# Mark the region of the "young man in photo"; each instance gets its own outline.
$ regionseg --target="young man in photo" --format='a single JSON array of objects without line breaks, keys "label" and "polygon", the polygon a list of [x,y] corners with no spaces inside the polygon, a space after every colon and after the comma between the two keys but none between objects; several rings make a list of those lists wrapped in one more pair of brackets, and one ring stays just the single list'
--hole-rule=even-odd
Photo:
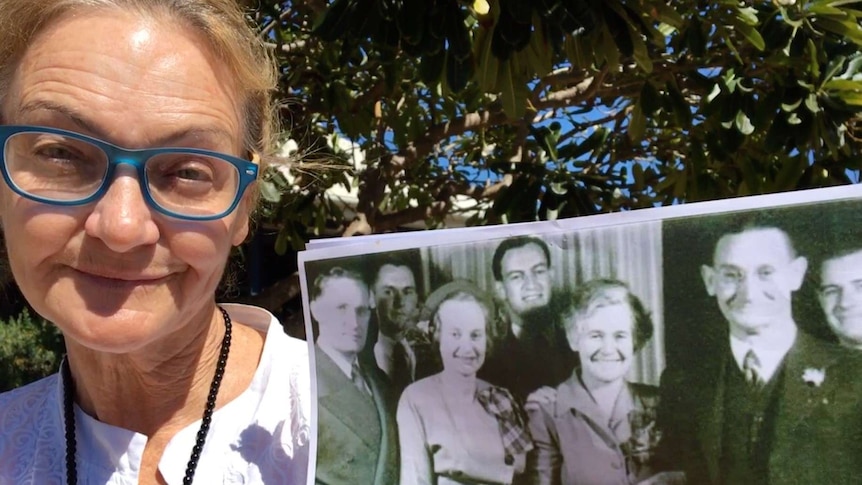
[{"label": "young man in photo", "polygon": [[827,323],[842,345],[855,350],[862,350],[862,246],[836,253],[824,261],[820,269],[820,276],[818,292],[818,298],[825,315]]},{"label": "young man in photo", "polygon": [[386,378],[379,369],[359,358],[360,351],[365,345],[369,320],[371,315],[371,293],[360,275],[350,270],[335,267],[315,278],[310,293],[310,312],[320,331],[314,349],[317,377],[318,409],[318,428],[316,482],[320,484],[338,485],[359,483],[375,485],[395,485],[398,480],[398,439],[394,417],[395,401]]},{"label": "young man in photo", "polygon": [[543,387],[554,387],[570,376],[576,361],[560,321],[565,311],[561,296],[554,286],[553,270],[549,248],[543,240],[534,237],[520,236],[504,240],[496,249],[492,259],[495,293],[503,309],[501,329],[488,360],[480,372],[479,377],[509,390],[517,399],[524,401],[531,392]]},{"label": "young man in photo", "polygon": [[387,376],[398,394],[408,385],[435,372],[429,356],[431,349],[431,339],[427,332],[417,328],[421,307],[418,280],[418,271],[407,257],[388,256],[378,260],[372,275],[371,284],[375,306],[374,313],[378,330],[375,341],[369,342],[374,362]]}]

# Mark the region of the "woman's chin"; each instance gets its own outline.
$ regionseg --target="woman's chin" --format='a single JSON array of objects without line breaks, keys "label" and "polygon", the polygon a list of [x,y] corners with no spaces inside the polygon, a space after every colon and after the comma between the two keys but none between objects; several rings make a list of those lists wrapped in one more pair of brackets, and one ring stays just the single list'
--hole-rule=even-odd
[{"label": "woman's chin", "polygon": [[444,368],[444,372],[451,373],[452,375],[456,375],[464,377],[474,377],[478,374],[479,366],[459,365],[452,367]]},{"label": "woman's chin", "polygon": [[604,368],[592,369],[589,376],[591,381],[609,384],[617,382],[624,379],[629,370],[629,366],[621,365],[617,365],[615,366],[606,366],[612,368]]},{"label": "woman's chin", "polygon": [[121,354],[135,352],[157,340],[161,332],[151,324],[151,315],[142,315],[138,312],[125,312],[121,311],[112,315],[106,316],[83,312],[77,315],[69,314],[54,321],[62,332],[67,343],[67,348],[71,343],[91,350],[108,353]]},{"label": "woman's chin", "polygon": [[93,331],[93,329],[86,329],[83,331],[78,331],[64,332],[64,339],[68,349],[74,345],[92,351],[108,354],[126,354],[133,353],[140,350],[156,339],[152,335],[144,333],[140,331],[132,332],[116,331],[113,335],[109,332],[99,331]]}]

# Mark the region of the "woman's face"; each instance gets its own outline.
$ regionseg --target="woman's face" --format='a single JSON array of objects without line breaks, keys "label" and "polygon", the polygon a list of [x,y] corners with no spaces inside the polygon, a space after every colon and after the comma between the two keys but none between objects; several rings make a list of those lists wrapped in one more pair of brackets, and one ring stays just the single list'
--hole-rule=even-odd
[{"label": "woman's face", "polygon": [[581,365],[582,378],[589,383],[610,383],[624,378],[631,366],[634,352],[634,346],[632,333],[634,317],[629,304],[619,300],[591,308],[580,320],[576,327],[572,340],[572,349],[578,352]]},{"label": "woman's face", "polygon": [[[231,247],[242,242],[248,231],[248,201],[222,220],[203,222],[182,221],[158,214],[145,203],[134,169],[120,165],[106,195],[96,203],[75,207],[56,207],[17,197],[5,184],[0,184],[0,216],[14,277],[27,299],[39,313],[56,323],[67,337],[87,347],[114,353],[131,352],[181,329],[184,324],[211,319],[213,297]],[[170,22],[152,20],[113,10],[67,17],[52,23],[34,40],[22,58],[1,108],[4,123],[47,126],[80,132],[128,148],[168,146],[194,147],[241,155],[240,99],[229,74],[203,46],[205,41]]]},{"label": "woman's face", "polygon": [[441,303],[437,313],[437,318],[440,329],[440,351],[444,370],[448,372],[454,372],[464,376],[474,376],[484,363],[487,345],[486,324],[486,316],[482,306],[474,300],[451,300]]}]

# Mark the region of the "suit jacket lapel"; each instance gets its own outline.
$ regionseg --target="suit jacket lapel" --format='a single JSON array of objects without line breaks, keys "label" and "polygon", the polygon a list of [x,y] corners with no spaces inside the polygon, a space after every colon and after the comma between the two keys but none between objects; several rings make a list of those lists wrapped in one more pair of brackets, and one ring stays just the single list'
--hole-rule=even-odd
[{"label": "suit jacket lapel", "polygon": [[699,419],[698,438],[712,483],[718,483],[720,478],[719,462],[721,454],[721,446],[723,422],[723,413],[725,389],[725,377],[727,365],[727,359],[732,359],[727,341],[723,349],[715,353],[715,357],[707,359],[699,380],[690,382],[696,382],[697,389],[683,390],[703,397],[696,401],[695,419]]},{"label": "suit jacket lapel", "polygon": [[387,483],[386,477],[394,471],[387,469],[389,462],[389,455],[392,453],[397,453],[397,450],[391,450],[390,447],[397,442],[397,436],[394,435],[395,431],[394,426],[390,424],[391,414],[387,411],[389,410],[388,393],[385,383],[379,376],[375,369],[370,369],[361,362],[363,372],[367,377],[368,383],[372,392],[372,397],[376,408],[381,430],[378,456],[375,474],[375,484],[380,484]]},{"label": "suit jacket lapel", "polygon": [[353,383],[322,350],[315,346],[316,371],[317,375],[318,405],[329,410],[334,417],[339,420],[368,446],[373,449],[377,449],[378,444],[371,439],[374,433],[369,432],[369,418],[378,416],[378,410],[374,409],[376,403],[368,396],[357,388]]},{"label": "suit jacket lapel", "polygon": [[784,361],[784,376],[780,409],[778,416],[777,431],[797,429],[796,424],[808,416],[816,403],[812,401],[814,395],[818,394],[817,390],[807,383],[803,377],[807,370],[822,370],[828,375],[827,369],[839,358],[830,349],[818,344],[817,340],[799,331],[796,341],[787,354]]}]

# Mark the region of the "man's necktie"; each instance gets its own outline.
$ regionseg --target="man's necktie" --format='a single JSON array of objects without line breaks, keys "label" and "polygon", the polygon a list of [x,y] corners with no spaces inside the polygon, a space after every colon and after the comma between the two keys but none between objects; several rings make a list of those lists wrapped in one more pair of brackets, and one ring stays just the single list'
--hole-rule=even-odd
[{"label": "man's necktie", "polygon": [[[765,384],[761,374],[760,362],[753,349],[749,349],[744,358],[743,363],[743,369],[745,377],[750,389],[755,393],[759,393],[763,388]],[[751,418],[749,430],[749,453],[753,453],[758,448],[762,435],[762,430],[764,419],[764,413],[760,410],[754,412]]]},{"label": "man's necktie", "polygon": [[372,395],[369,387],[363,376],[358,360],[354,360],[354,361],[351,367],[351,380],[360,390],[368,395]]},{"label": "man's necktie", "polygon": [[760,389],[764,383],[760,373],[760,362],[753,349],[749,349],[745,355],[743,361],[743,370],[746,381],[749,385],[756,389]]}]

